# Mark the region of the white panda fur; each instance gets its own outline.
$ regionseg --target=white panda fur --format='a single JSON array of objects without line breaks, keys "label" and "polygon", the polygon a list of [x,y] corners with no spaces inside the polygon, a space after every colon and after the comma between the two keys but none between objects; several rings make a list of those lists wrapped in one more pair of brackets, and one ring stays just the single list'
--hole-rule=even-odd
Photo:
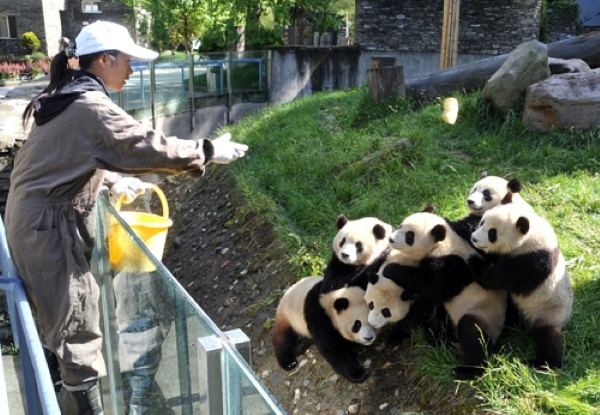
[{"label": "white panda fur", "polygon": [[529,362],[536,367],[548,366],[554,368],[562,367],[564,363],[564,346],[562,338],[562,330],[569,320],[572,312],[573,294],[569,275],[566,268],[565,260],[559,246],[558,239],[553,228],[547,220],[521,205],[508,203],[487,212],[483,215],[480,226],[472,235],[472,242],[479,249],[495,258],[483,271],[478,280],[485,288],[507,290],[515,303],[530,326],[535,345],[536,357]]},{"label": "white panda fur", "polygon": [[286,290],[277,307],[273,340],[274,349],[279,365],[286,370],[292,370],[297,364],[295,349],[300,337],[312,339],[317,349],[336,371],[350,380],[356,382],[364,381],[369,376],[369,370],[360,365],[354,349],[354,345],[371,345],[377,336],[375,330],[368,322],[368,308],[364,298],[364,290],[356,286],[343,288],[325,293],[320,292],[323,277],[314,276],[301,279]]},{"label": "white panda fur", "polygon": [[[406,289],[413,291],[436,306],[444,306],[454,326],[466,366],[458,366],[455,370],[455,375],[459,378],[467,380],[483,373],[481,366],[485,361],[487,354],[496,343],[504,326],[507,303],[507,293],[503,291],[486,290],[475,282],[474,270],[481,269],[484,263],[480,254],[463,238],[453,231],[445,219],[428,211],[408,215],[390,239],[392,248],[400,250],[415,260],[419,261],[420,274],[401,278],[397,281]],[[482,332],[484,336],[486,347],[482,347],[481,342]]]},{"label": "white panda fur", "polygon": [[410,336],[415,327],[427,321],[433,313],[433,307],[427,302],[412,292],[406,290],[394,280],[399,273],[416,273],[419,263],[398,250],[391,250],[386,260],[380,268],[378,272],[369,274],[368,283],[365,295],[365,299],[369,308],[368,322],[376,329],[380,329],[386,325],[396,323],[387,338],[387,343],[391,345],[397,345]]},{"label": "white panda fur", "polygon": [[366,273],[370,270],[376,271],[384,260],[389,248],[389,237],[393,229],[391,225],[375,217],[366,217],[350,220],[343,214],[340,214],[336,221],[337,232],[332,242],[332,256],[324,272],[324,281],[322,285],[322,292],[326,292],[340,288],[347,285],[358,285],[364,290],[367,284],[367,278]]},{"label": "white panda fur", "polygon": [[522,183],[518,178],[514,178],[509,181],[501,177],[488,175],[487,172],[483,172],[479,180],[473,185],[465,202],[469,211],[468,215],[456,221],[449,221],[451,227],[462,237],[470,241],[471,233],[476,230],[483,214],[487,211],[501,204],[508,197],[516,204],[521,204],[525,207],[531,208],[529,204],[523,199],[519,193],[523,187]]}]

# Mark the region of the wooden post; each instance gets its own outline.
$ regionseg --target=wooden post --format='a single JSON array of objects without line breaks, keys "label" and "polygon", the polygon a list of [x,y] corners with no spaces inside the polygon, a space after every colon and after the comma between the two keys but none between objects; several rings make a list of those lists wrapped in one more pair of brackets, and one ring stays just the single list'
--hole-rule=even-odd
[{"label": "wooden post", "polygon": [[405,98],[405,90],[403,68],[402,66],[390,66],[388,67],[384,67],[372,68],[367,70],[367,75],[369,95],[373,101],[385,100],[396,97]]},{"label": "wooden post", "polygon": [[371,68],[378,68],[394,66],[396,65],[396,57],[390,56],[373,56],[371,59]]},{"label": "wooden post", "polygon": [[460,0],[444,0],[444,9],[442,33],[440,61],[440,69],[442,70],[454,67],[457,63],[457,51],[460,14]]}]

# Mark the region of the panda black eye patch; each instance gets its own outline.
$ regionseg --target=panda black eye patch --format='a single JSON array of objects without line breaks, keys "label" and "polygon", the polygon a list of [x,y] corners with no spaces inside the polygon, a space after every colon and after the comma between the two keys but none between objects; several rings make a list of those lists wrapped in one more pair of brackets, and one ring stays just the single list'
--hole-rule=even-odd
[{"label": "panda black eye patch", "polygon": [[370,310],[373,310],[374,308],[374,304],[372,301],[368,303],[368,306]]},{"label": "panda black eye patch", "polygon": [[490,190],[487,189],[483,191],[484,200],[489,202],[490,201],[492,200],[492,195],[490,191]]},{"label": "panda black eye patch", "polygon": [[357,242],[359,243],[356,243],[356,249],[357,253],[362,253],[363,249],[363,244],[361,242]]},{"label": "panda black eye patch", "polygon": [[344,238],[340,241],[339,246],[339,247],[343,247],[346,242],[346,238]]},{"label": "panda black eye patch", "polygon": [[410,231],[405,234],[405,243],[411,246],[414,244],[415,234],[413,231]]},{"label": "panda black eye patch", "polygon": [[494,228],[493,228],[488,231],[488,238],[491,243],[495,243],[497,240],[497,230]]},{"label": "panda black eye patch", "polygon": [[356,320],[353,325],[352,327],[352,331],[355,333],[358,333],[360,330],[362,326],[362,322],[361,324],[360,320]]},{"label": "panda black eye patch", "polygon": [[385,318],[389,318],[391,317],[391,313],[389,309],[390,308],[385,308],[382,310],[382,314]]}]

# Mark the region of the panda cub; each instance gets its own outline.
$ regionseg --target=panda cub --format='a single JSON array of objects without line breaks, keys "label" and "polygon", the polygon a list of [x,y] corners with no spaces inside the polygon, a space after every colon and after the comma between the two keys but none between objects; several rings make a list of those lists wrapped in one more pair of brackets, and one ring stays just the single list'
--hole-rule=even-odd
[{"label": "panda cub", "polygon": [[336,221],[337,232],[333,240],[333,251],[332,256],[324,272],[324,279],[321,289],[324,293],[341,288],[348,285],[358,285],[365,291],[368,281],[367,273],[371,270],[376,272],[385,259],[389,249],[389,237],[392,231],[392,226],[374,217],[365,217],[353,220],[349,220],[344,214],[340,214]]},{"label": "panda cub", "polygon": [[353,382],[362,382],[368,378],[369,370],[360,364],[355,349],[357,344],[366,345],[372,344],[377,336],[375,330],[368,322],[368,308],[364,298],[364,291],[359,287],[347,287],[321,294],[322,276],[314,276],[301,279],[286,290],[277,307],[272,342],[278,363],[285,370],[292,370],[297,364],[295,349],[301,337],[312,339],[317,349],[334,370]]},{"label": "panda cub", "polygon": [[368,277],[368,283],[365,295],[365,299],[369,308],[368,322],[376,329],[380,329],[386,325],[396,323],[387,338],[387,344],[392,345],[398,345],[405,339],[410,338],[414,329],[428,320],[433,315],[433,306],[413,292],[406,290],[396,282],[396,276],[405,273],[418,274],[418,261],[414,260],[397,250],[392,250],[386,260],[377,273],[371,272]]},{"label": "panda cub", "polygon": [[507,290],[530,327],[535,346],[536,356],[530,363],[536,367],[548,366],[552,368],[561,368],[564,362],[564,347],[561,331],[570,319],[573,301],[573,294],[569,274],[555,233],[551,225],[545,219],[519,204],[508,203],[490,210],[483,215],[480,226],[472,235],[473,246],[496,258],[483,270],[478,279],[479,283],[486,288],[496,290]]},{"label": "panda cub", "polygon": [[[419,274],[413,275],[408,273],[396,275],[398,283],[406,289],[414,292],[435,306],[443,306],[449,316],[455,330],[465,365],[456,367],[455,374],[459,379],[468,379],[481,375],[487,355],[496,344],[504,325],[507,303],[507,293],[503,291],[487,290],[475,282],[475,276],[472,271],[483,267],[483,259],[469,243],[452,230],[445,219],[428,211],[413,214],[407,217],[390,239],[392,248],[400,250],[415,261],[419,261]],[[485,342],[482,346],[482,335]]]},{"label": "panda cub", "polygon": [[466,204],[469,210],[469,214],[461,219],[456,221],[449,222],[454,231],[464,238],[470,241],[471,233],[476,230],[483,214],[494,207],[500,205],[509,194],[513,203],[521,204],[528,206],[527,202],[521,197],[519,193],[523,188],[522,182],[518,179],[514,178],[509,181],[501,177],[487,175],[487,172],[483,172],[479,181],[474,184],[469,193]]}]

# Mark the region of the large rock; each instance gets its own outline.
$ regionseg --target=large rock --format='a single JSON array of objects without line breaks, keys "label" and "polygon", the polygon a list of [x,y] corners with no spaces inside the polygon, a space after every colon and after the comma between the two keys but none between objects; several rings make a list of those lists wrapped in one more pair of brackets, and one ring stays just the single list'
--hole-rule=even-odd
[{"label": "large rock", "polygon": [[525,102],[523,121],[526,126],[536,131],[545,132],[553,128],[567,129],[572,127],[584,129],[600,125],[600,68],[586,72],[555,75],[544,81],[531,85],[527,88]]},{"label": "large rock", "polygon": [[482,91],[482,97],[484,101],[488,102],[501,113],[506,113],[511,110],[520,111],[522,100],[528,86],[545,79],[550,75],[548,64],[547,45],[535,40],[520,44],[514,51],[510,53],[507,59],[497,72],[495,72],[485,85]]},{"label": "large rock", "polygon": [[590,66],[586,62],[581,59],[562,59],[549,57],[548,61],[548,65],[551,73],[553,75],[557,74],[570,73],[587,72],[591,70]]}]

